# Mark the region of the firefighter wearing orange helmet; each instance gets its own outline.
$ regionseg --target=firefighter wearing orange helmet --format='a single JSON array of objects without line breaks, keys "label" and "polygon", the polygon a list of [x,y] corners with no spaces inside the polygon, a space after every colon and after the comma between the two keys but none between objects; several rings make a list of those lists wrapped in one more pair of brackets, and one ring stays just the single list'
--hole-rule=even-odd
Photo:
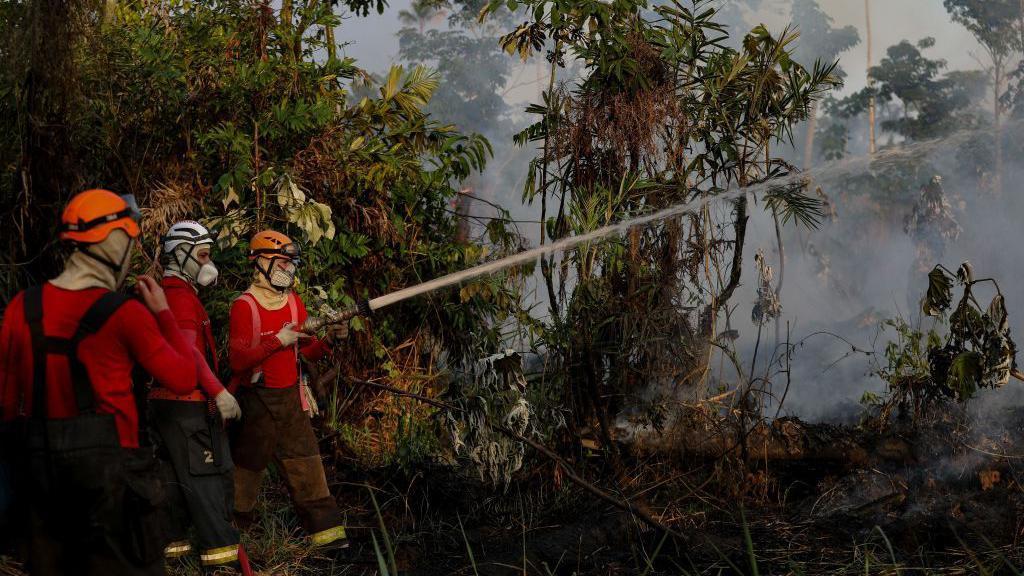
[{"label": "firefighter wearing orange helmet", "polygon": [[74,196],[63,212],[60,239],[75,247],[57,278],[18,293],[6,307],[0,332],[0,402],[8,434],[19,434],[23,448],[19,453],[19,524],[28,526],[28,571],[35,576],[65,574],[104,575],[164,574],[163,541],[158,528],[163,489],[153,452],[143,432],[144,390],[133,383],[132,372],[139,365],[160,385],[178,394],[189,394],[197,385],[197,365],[191,346],[180,332],[160,284],[148,276],[140,276],[136,289],[142,302],[118,293],[128,274],[133,249],[140,234],[135,200],[104,190],[89,190]]},{"label": "firefighter wearing orange helmet", "polygon": [[[293,288],[301,258],[301,249],[288,236],[274,231],[262,231],[253,236],[249,246],[249,258],[253,265],[254,277],[252,284],[233,304],[230,313],[229,355],[232,372],[232,391],[236,390],[243,417],[233,443],[235,510],[236,522],[242,526],[251,524],[261,481],[268,464],[273,460],[289,486],[289,492],[301,523],[314,545],[335,550],[348,546],[342,516],[329,490],[309,414],[311,397],[304,384],[300,356],[315,362],[331,351],[328,342],[300,331],[308,312]],[[340,327],[328,338],[337,341],[347,336],[347,328]]]}]

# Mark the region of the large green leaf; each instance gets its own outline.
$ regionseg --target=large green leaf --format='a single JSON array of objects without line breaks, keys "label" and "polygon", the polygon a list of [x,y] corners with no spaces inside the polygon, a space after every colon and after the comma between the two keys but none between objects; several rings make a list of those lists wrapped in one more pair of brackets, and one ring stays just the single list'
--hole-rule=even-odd
[{"label": "large green leaf", "polygon": [[956,396],[958,400],[963,401],[970,399],[976,391],[983,375],[983,358],[980,353],[972,351],[965,351],[956,356],[950,366],[947,383]]}]

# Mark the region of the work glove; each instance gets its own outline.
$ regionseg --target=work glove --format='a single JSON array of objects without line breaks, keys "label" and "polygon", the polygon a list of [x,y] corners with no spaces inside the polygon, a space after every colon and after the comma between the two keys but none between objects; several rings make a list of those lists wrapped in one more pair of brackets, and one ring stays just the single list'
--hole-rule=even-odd
[{"label": "work glove", "polygon": [[301,339],[312,337],[308,334],[295,330],[295,323],[285,323],[276,336],[281,343],[282,347],[287,348],[293,346]]},{"label": "work glove", "polygon": [[226,390],[222,390],[215,398],[216,406],[223,420],[238,419],[242,416],[239,404],[232,394]]}]

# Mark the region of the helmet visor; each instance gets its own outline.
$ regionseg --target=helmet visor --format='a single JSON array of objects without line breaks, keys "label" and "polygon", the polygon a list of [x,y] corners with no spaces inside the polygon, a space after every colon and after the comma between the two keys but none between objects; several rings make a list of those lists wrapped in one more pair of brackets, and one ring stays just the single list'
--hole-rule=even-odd
[{"label": "helmet visor", "polygon": [[137,224],[141,223],[141,212],[134,194],[125,194],[120,196],[122,200],[124,200],[127,206],[124,212],[118,214],[124,214],[120,217],[130,217]]}]

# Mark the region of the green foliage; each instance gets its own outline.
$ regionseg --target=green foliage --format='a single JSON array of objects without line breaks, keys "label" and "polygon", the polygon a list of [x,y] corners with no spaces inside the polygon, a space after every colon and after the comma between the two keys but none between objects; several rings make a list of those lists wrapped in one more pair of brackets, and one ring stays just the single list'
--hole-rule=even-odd
[{"label": "green foliage", "polygon": [[[288,12],[245,0],[206,2],[175,0],[159,3],[132,2],[80,5],[74,19],[83,26],[67,53],[74,83],[61,114],[47,121],[68,128],[67,168],[59,166],[64,188],[39,206],[51,213],[25,225],[52,232],[54,216],[68,195],[88,184],[137,195],[144,210],[145,253],[156,254],[155,242],[171,223],[182,218],[202,218],[221,234],[222,245],[214,256],[221,270],[221,283],[203,292],[219,342],[225,345],[229,302],[251,282],[253,272],[246,257],[247,239],[256,230],[274,227],[305,245],[298,290],[313,312],[322,305],[339,308],[460,269],[515,248],[515,238],[495,228],[489,247],[457,241],[457,223],[450,208],[464,180],[482,171],[493,152],[486,138],[438,121],[429,112],[430,101],[441,88],[443,78],[423,66],[393,67],[377,84],[349,58],[339,58],[330,31],[342,23],[328,1],[290,1]],[[517,283],[509,275],[479,281],[489,292],[464,299],[456,291],[442,292],[395,306],[370,321],[355,320],[342,371],[366,377],[386,375],[396,381],[435,372],[496,347],[502,336],[501,319],[518,314]],[[0,107],[5,112],[0,137],[0,188],[6,197],[32,198],[43,190],[22,168],[40,162],[18,144],[33,112],[22,91],[30,75],[28,47],[3,39],[1,58],[18,66],[0,67]],[[434,448],[420,423],[398,416],[393,446],[398,463],[412,463]],[[2,30],[19,29],[38,3],[0,6]],[[348,438],[366,440],[360,425],[333,421],[331,427],[348,426]],[[9,294],[24,286],[20,278],[2,289]],[[57,88],[39,85],[44,97],[55,98]],[[26,258],[23,251],[10,251],[10,261]],[[12,232],[4,238],[13,246],[18,240]],[[37,243],[47,256],[56,252]],[[22,182],[38,187],[21,191]]]},{"label": "green foliage", "polygon": [[856,27],[849,25],[842,28],[833,28],[833,19],[827,12],[823,11],[816,0],[794,0],[791,12],[791,21],[800,33],[800,40],[794,48],[793,56],[799,62],[809,63],[816,60],[831,61],[860,42],[860,38]]},{"label": "green foliage", "polygon": [[943,3],[953,20],[965,26],[986,49],[996,56],[1006,57],[1012,50],[1021,50],[1019,33],[1022,23],[1022,10],[1018,0],[944,0]]},{"label": "green foliage", "polygon": [[[435,95],[429,108],[432,113],[462,129],[488,134],[498,133],[501,126],[507,122],[508,106],[503,97],[511,69],[511,63],[504,55],[498,44],[499,29],[510,16],[503,8],[497,9],[487,21],[478,21],[477,14],[483,6],[479,0],[464,0],[449,2],[438,2],[434,0],[421,0],[413,3],[413,12],[406,12],[403,21],[408,25],[399,32],[400,57],[404,60],[433,66],[443,75],[444,81]],[[446,13],[448,29],[442,30],[433,28],[434,24],[444,19]]]},{"label": "green foliage", "polygon": [[971,108],[984,94],[987,82],[983,73],[955,71],[943,74],[946,64],[945,60],[933,60],[926,57],[922,51],[932,48],[936,42],[933,38],[925,38],[915,45],[905,40],[888,48],[886,56],[877,66],[872,67],[870,73],[877,83],[875,89],[867,88],[839,102],[836,107],[841,116],[849,117],[862,114],[866,111],[869,97],[874,94],[880,106],[895,101],[900,107],[894,113],[882,119],[881,128],[909,139],[918,140],[942,136],[966,128],[979,126],[981,121]]},{"label": "green foliage", "polygon": [[377,501],[374,488],[367,484],[367,489],[370,495],[371,499],[378,522],[378,524],[384,547],[384,551],[382,551],[375,532],[371,530],[371,534],[374,550],[381,576],[398,576],[399,574],[395,553],[395,548],[392,543],[390,533],[385,523],[381,509]]},{"label": "green foliage", "polygon": [[[501,38],[507,52],[526,58],[547,46],[550,67],[549,90],[525,111],[537,120],[514,137],[520,146],[537,146],[523,192],[525,201],[541,203],[545,240],[577,235],[661,208],[720,194],[731,187],[752,185],[790,173],[790,165],[772,153],[774,146],[790,140],[792,127],[809,115],[812,102],[839,83],[835,63],[803,65],[792,57],[799,35],[789,28],[774,36],[762,25],[744,35],[738,49],[725,46],[726,32],[709,3],[576,0],[530,0],[513,4],[524,9],[528,19]],[[628,231],[627,237],[583,244],[557,260],[549,257],[540,263],[550,313],[539,340],[557,359],[565,405],[572,406],[575,427],[603,430],[645,384],[669,378],[698,378],[707,359],[705,335],[714,333],[711,323],[740,282],[748,198],[731,203],[732,213],[703,212]],[[820,214],[820,203],[799,185],[776,187],[763,199],[786,220],[814,226]],[[560,69],[570,58],[584,68],[572,83],[555,82]],[[494,0],[490,12],[506,5]]]}]

